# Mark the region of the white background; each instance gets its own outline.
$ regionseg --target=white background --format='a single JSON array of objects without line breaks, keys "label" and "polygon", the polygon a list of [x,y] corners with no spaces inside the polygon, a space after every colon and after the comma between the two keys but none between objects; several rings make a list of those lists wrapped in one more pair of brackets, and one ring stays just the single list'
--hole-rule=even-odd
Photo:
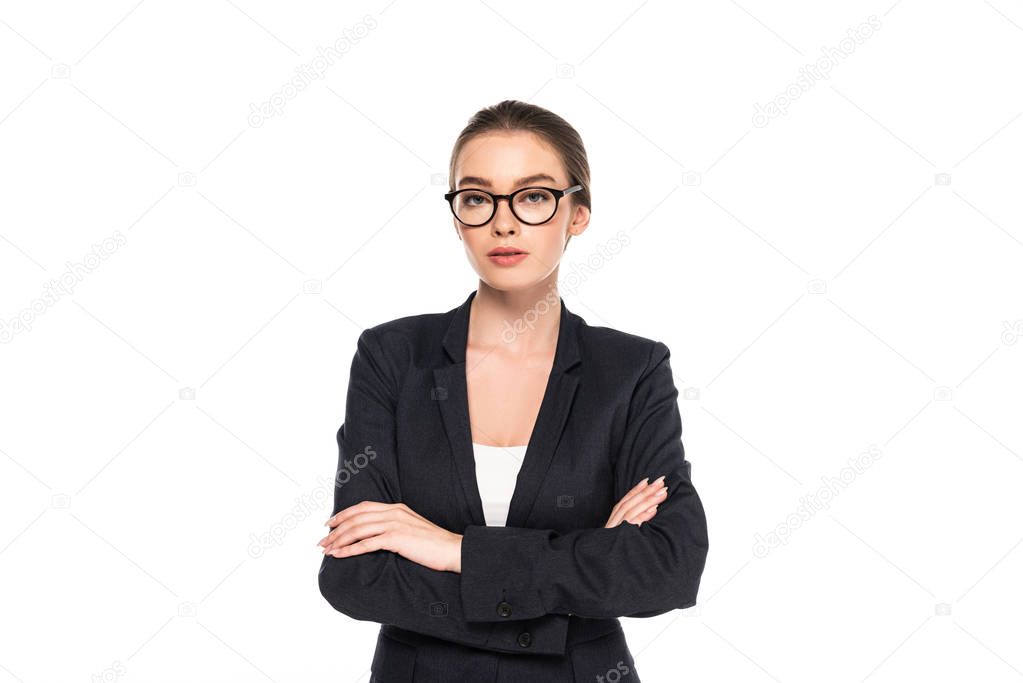
[{"label": "white background", "polygon": [[[686,453],[709,519],[710,551],[696,608],[623,623],[643,681],[1017,681],[1023,678],[1022,572],[1023,211],[1021,205],[1023,9],[1010,1],[856,3],[508,2],[148,2],[0,3],[0,606],[0,681],[366,681],[377,628],[334,612],[317,591],[319,552],[351,357],[360,330],[399,316],[453,309],[477,286],[442,200],[451,145],[472,112],[509,97],[538,103],[567,118],[582,134],[592,163],[593,221],[563,258],[561,291],[568,306],[587,320],[668,343],[679,389]],[[324,49],[345,35],[360,35],[316,80],[255,126],[249,108],[269,100]],[[830,51],[832,71],[791,98],[785,113],[756,125],[752,117]],[[801,503],[870,448],[879,456],[834,492],[827,507],[798,518]],[[841,42],[873,15],[877,26],[860,42]],[[46,303],[46,283],[63,278],[73,287]],[[623,233],[630,244],[609,259],[601,251]],[[788,530],[785,544],[757,546],[780,527]],[[276,531],[276,543],[261,548],[251,539]]]}]

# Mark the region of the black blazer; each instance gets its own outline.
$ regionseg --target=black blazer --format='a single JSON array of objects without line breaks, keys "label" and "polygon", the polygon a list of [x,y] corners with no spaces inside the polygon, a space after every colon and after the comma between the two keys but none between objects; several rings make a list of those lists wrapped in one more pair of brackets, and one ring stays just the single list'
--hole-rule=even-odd
[{"label": "black blazer", "polygon": [[[468,411],[465,356],[472,292],[461,305],[446,312],[407,316],[368,328],[360,334],[351,367],[344,421],[337,433],[339,456],[333,513],[364,500],[402,502],[439,526],[463,535],[461,574],[432,570],[387,550],[345,558],[323,557],[318,581],[321,594],[334,608],[355,619],[382,623],[372,664],[373,681],[488,680],[526,674],[537,681],[594,680],[594,676],[639,678],[617,617],[646,617],[694,606],[709,545],[704,509],[692,482],[681,439],[681,418],[666,344],[606,327],[592,326],[561,303],[560,326],[553,366],[516,483],[505,527],[486,526],[477,482]],[[668,493],[651,522],[603,528],[614,504],[644,476],[652,480],[664,474]]]}]

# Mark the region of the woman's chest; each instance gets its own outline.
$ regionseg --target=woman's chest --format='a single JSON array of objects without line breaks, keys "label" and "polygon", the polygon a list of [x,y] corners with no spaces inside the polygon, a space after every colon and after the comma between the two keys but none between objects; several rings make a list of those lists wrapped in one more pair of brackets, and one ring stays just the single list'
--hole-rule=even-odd
[{"label": "woman's chest", "polygon": [[[441,375],[442,383],[429,371],[410,376],[397,407],[396,462],[403,501],[423,516],[450,530],[460,532],[472,521],[479,499],[472,442],[511,445],[529,444],[515,486],[526,493],[521,498],[529,512],[518,525],[563,530],[603,526],[615,501],[615,462],[621,451],[628,405],[619,392],[604,384],[601,379],[585,376],[569,379],[564,375],[556,376],[532,403],[533,414],[521,418],[530,424],[524,433],[496,432],[508,436],[491,439],[484,422],[470,423],[471,372],[461,376],[456,372]],[[475,396],[489,402],[491,391]],[[486,411],[475,415],[494,415]]]},{"label": "woman's chest", "polygon": [[468,353],[466,367],[467,401],[472,442],[496,446],[519,446],[529,443],[549,380],[552,357],[540,358],[528,364],[502,358],[498,354]]}]

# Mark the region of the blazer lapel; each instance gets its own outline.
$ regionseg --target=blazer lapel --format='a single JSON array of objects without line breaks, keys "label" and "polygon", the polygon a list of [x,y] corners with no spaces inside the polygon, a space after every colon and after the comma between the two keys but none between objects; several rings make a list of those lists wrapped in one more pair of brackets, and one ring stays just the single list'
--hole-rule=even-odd
[{"label": "blazer lapel", "polygon": [[[507,527],[523,526],[530,514],[565,427],[580,380],[577,375],[566,372],[581,362],[577,330],[582,320],[567,309],[562,298],[559,333],[554,360],[541,404],[529,441],[510,504]],[[473,525],[486,525],[477,479],[468,406],[465,350],[467,342],[470,304],[477,292],[473,291],[463,303],[455,309],[443,339],[443,345],[450,362],[433,370],[435,385],[432,395],[438,404],[464,495],[469,506],[468,517]]]},{"label": "blazer lapel", "polygon": [[565,425],[579,381],[576,376],[552,369],[533,431],[522,464],[511,501],[506,526],[523,527],[532,509],[555,452]]},{"label": "blazer lapel", "polygon": [[469,504],[468,516],[472,524],[485,525],[485,519],[475,473],[475,461],[472,444],[467,405],[467,387],[465,373],[465,360],[433,369],[435,385],[433,393],[441,412],[446,433],[462,488],[465,500]]}]

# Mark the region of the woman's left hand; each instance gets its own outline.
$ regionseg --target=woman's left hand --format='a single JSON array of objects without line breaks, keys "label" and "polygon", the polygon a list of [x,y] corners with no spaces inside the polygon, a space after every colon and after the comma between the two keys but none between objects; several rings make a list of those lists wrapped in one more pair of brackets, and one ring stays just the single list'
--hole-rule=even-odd
[{"label": "woman's left hand", "polygon": [[373,501],[364,501],[340,511],[324,523],[334,529],[318,542],[324,553],[339,558],[348,557],[378,550],[386,550],[397,553],[410,560],[431,569],[461,573],[461,535],[453,533],[434,524],[414,511],[403,503],[390,504]]}]

